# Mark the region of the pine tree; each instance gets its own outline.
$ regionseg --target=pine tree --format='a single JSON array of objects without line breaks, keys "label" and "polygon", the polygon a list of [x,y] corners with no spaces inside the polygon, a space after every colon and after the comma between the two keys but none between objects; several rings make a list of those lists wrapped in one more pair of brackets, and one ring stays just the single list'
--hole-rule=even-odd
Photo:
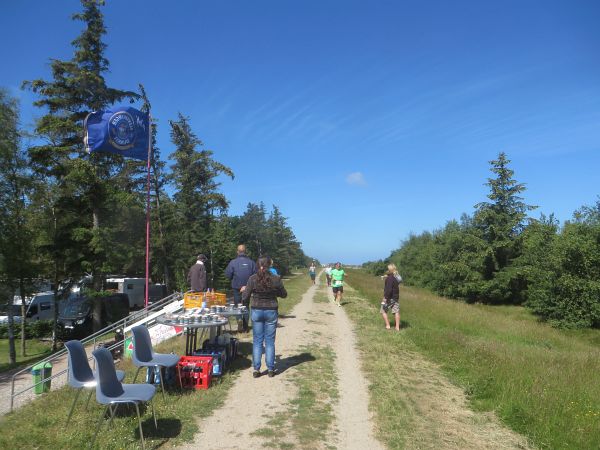
[{"label": "pine tree", "polygon": [[134,92],[115,89],[107,86],[104,75],[109,69],[109,64],[104,55],[106,46],[101,39],[106,32],[100,7],[101,3],[96,0],[82,0],[83,11],[73,15],[73,19],[81,21],[85,24],[84,30],[72,43],[75,51],[72,59],[67,61],[51,59],[52,80],[37,79],[23,84],[40,96],[34,105],[46,109],[47,113],[36,122],[36,133],[47,140],[47,144],[31,147],[29,152],[33,167],[37,174],[52,181],[58,191],[54,198],[54,208],[61,214],[59,206],[70,203],[79,205],[80,222],[72,225],[71,233],[75,234],[79,245],[79,250],[84,256],[84,267],[94,272],[96,287],[99,287],[99,274],[110,259],[111,250],[115,248],[110,229],[102,229],[107,214],[112,211],[115,191],[110,181],[123,169],[123,158],[117,155],[99,154],[86,155],[83,144],[83,120],[90,111],[99,110],[117,102],[136,99],[138,95]]},{"label": "pine tree", "polygon": [[501,152],[496,160],[490,161],[492,172],[497,176],[488,179],[486,185],[491,188],[488,197],[491,201],[477,204],[474,219],[475,228],[481,233],[481,237],[487,245],[480,270],[485,283],[481,286],[481,300],[499,303],[510,302],[521,303],[520,292],[522,288],[519,274],[513,272],[509,269],[510,263],[521,255],[521,241],[520,236],[526,223],[527,212],[536,208],[523,202],[523,198],[519,196],[525,189],[525,185],[513,179],[514,171],[507,166],[511,161],[507,159],[506,154]]},{"label": "pine tree", "polygon": [[268,238],[267,233],[267,224],[266,213],[264,203],[259,204],[249,203],[245,212],[240,218],[236,228],[239,242],[246,245],[248,257],[255,259],[269,251],[267,243]]},{"label": "pine tree", "polygon": [[10,98],[6,92],[0,89],[0,231],[0,275],[8,287],[4,292],[9,318],[9,363],[15,363],[16,357],[13,328],[13,294],[18,291],[21,297],[21,355],[26,357],[25,312],[25,298],[28,293],[27,281],[34,276],[34,267],[32,263],[32,231],[27,216],[26,209],[31,193],[32,184],[27,169],[27,160],[22,150],[20,140],[20,133],[18,127],[18,107],[16,101]]},{"label": "pine tree", "polygon": [[203,148],[203,142],[193,133],[188,119],[180,113],[177,121],[171,121],[171,138],[176,150],[169,157],[175,161],[171,168],[170,182],[175,189],[174,200],[176,212],[177,230],[177,245],[174,249],[177,255],[175,271],[179,286],[185,285],[185,274],[195,255],[208,252],[210,245],[210,237],[211,225],[215,220],[215,216],[227,210],[228,202],[226,198],[218,189],[221,183],[217,181],[219,176],[225,175],[233,179],[234,175],[231,169],[213,159],[213,152]]}]

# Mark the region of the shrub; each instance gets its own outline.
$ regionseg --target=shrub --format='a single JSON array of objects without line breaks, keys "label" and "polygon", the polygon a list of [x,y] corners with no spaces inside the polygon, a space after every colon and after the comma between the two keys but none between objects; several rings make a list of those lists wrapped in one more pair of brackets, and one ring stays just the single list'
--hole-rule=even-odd
[{"label": "shrub", "polygon": [[[47,338],[52,336],[52,328],[53,320],[39,320],[41,321],[26,322],[25,326],[25,330],[27,338],[34,338],[38,339],[43,338]],[[0,326],[0,339],[8,339],[8,325],[4,324]],[[16,323],[13,330],[16,339],[21,337],[21,325]]]}]

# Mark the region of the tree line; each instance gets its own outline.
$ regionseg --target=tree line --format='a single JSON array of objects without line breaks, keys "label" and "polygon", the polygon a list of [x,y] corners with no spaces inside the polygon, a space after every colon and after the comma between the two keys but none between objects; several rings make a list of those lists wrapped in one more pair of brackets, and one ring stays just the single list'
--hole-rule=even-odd
[{"label": "tree line", "polygon": [[[82,33],[72,41],[73,57],[67,60],[50,59],[51,78],[24,81],[23,87],[38,96],[34,104],[42,111],[33,131],[25,131],[19,124],[19,104],[5,89],[0,89],[0,259],[0,304],[11,305],[14,292],[32,294],[34,278],[51,280],[56,290],[61,280],[93,274],[95,289],[100,290],[104,274],[143,276],[145,269],[146,162],[125,159],[119,155],[85,152],[83,122],[88,113],[120,103],[136,103],[141,110],[150,111],[150,100],[141,82],[135,92],[109,86],[105,78],[110,66],[105,54],[106,44],[102,41],[106,31],[100,1],[81,0],[82,10],[71,17],[83,23]],[[292,267],[306,265],[308,260],[282,212],[274,205],[269,211],[262,202],[249,203],[241,216],[228,215],[229,202],[220,189],[222,179],[235,179],[232,169],[219,162],[192,130],[189,117],[181,113],[168,122],[171,144],[168,161],[163,160],[156,142],[159,125],[155,119],[151,125],[151,277],[153,282],[165,282],[170,290],[185,290],[187,271],[198,253],[206,253],[209,285],[214,288],[228,287],[223,272],[238,243],[246,243],[250,257],[268,254],[281,274],[288,274]],[[13,340],[13,319],[9,313],[9,340]],[[23,356],[25,352],[25,324],[21,328]],[[14,348],[11,344],[10,361],[14,362]]]},{"label": "tree line", "polygon": [[477,204],[472,214],[463,214],[460,220],[451,220],[441,229],[411,235],[384,261],[369,262],[364,265],[374,272],[382,272],[388,260],[399,266],[405,283],[426,288],[446,297],[495,305],[503,304],[524,305],[543,320],[559,327],[576,328],[600,327],[600,198],[592,206],[583,206],[574,212],[572,219],[560,224],[553,215],[530,218],[527,213],[537,207],[525,203],[521,195],[526,187],[515,180],[506,153],[500,153],[496,160],[490,161],[492,175],[486,184],[489,188],[488,201]]}]

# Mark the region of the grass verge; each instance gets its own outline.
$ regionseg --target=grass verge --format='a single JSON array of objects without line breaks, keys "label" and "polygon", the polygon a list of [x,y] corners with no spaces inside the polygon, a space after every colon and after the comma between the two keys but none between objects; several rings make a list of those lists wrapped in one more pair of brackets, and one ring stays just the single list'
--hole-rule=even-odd
[{"label": "grass verge", "polygon": [[[443,367],[450,378],[465,389],[474,409],[481,411],[493,411],[511,428],[529,438],[535,447],[557,449],[575,448],[579,449],[600,448],[600,384],[597,379],[600,369],[599,330],[591,330],[574,332],[554,329],[539,322],[523,308],[471,305],[438,297],[426,291],[414,288],[401,287],[402,340],[384,331],[379,313],[365,315],[363,307],[350,303],[347,312],[363,331],[359,334],[360,346],[368,345],[369,351],[386,350],[386,357],[393,361],[395,354],[413,346]],[[411,418],[402,416],[401,408],[379,408],[379,404],[390,399],[390,390],[380,390],[379,386],[392,382],[395,369],[393,362],[382,367],[378,358],[364,358],[366,370],[372,384],[372,402],[375,406],[379,428],[390,430],[390,418],[384,415],[394,411],[396,426],[402,428],[410,422]],[[381,298],[382,284],[380,279],[358,270],[349,270],[349,281],[371,307],[376,308]],[[402,438],[386,435],[385,441],[390,448],[402,448]]]},{"label": "grass verge", "polygon": [[299,366],[292,379],[297,391],[296,395],[289,403],[286,411],[278,413],[267,421],[267,426],[257,430],[254,434],[264,438],[268,447],[284,449],[298,448],[305,449],[321,448],[331,427],[334,417],[333,406],[338,397],[337,384],[337,378],[335,372],[335,355],[330,347],[306,346],[300,348],[301,353],[310,353],[315,359]]},{"label": "grass verge", "polygon": [[[54,449],[63,448],[88,448],[104,408],[91,399],[89,409],[85,409],[86,391],[81,394],[68,430],[65,432],[65,422],[76,392],[69,388],[61,388],[45,394],[6,416],[0,417],[0,448]],[[191,441],[198,428],[197,419],[211,415],[213,411],[221,406],[228,390],[241,370],[251,367],[252,342],[241,342],[240,347],[241,356],[236,359],[231,368],[207,390],[188,391],[168,390],[164,401],[159,388],[154,398],[154,404],[159,428],[155,430],[150,410],[144,410],[142,420],[144,434],[147,448],[169,448],[185,441]],[[121,449],[140,445],[135,411],[120,407],[121,413],[116,417],[110,430],[104,421],[95,446],[106,449]],[[284,281],[289,297],[281,301],[280,312],[289,312],[300,300],[303,293],[310,285],[303,277],[295,276]],[[183,354],[185,350],[185,341],[182,335],[156,346],[158,352]],[[125,382],[131,382],[136,369],[129,359],[118,363],[118,368],[127,372]],[[250,339],[250,333],[236,335],[243,341]],[[141,370],[138,383],[145,372]]]},{"label": "grass verge", "polygon": [[36,361],[44,358],[50,354],[51,344],[48,342],[41,341],[36,339],[29,339],[26,343],[27,349],[26,347],[27,356],[25,357],[20,356],[20,348],[21,342],[19,337],[15,342],[17,356],[17,360],[15,364],[9,364],[9,348],[8,339],[0,339],[0,355],[3,355],[0,361],[0,373],[4,371],[23,366],[30,365]]}]

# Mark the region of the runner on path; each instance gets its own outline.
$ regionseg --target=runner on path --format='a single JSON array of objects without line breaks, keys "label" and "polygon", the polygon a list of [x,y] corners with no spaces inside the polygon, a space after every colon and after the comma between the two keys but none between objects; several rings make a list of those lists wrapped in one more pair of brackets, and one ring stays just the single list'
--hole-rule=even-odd
[{"label": "runner on path", "polygon": [[345,271],[341,267],[341,263],[337,262],[334,269],[331,271],[332,281],[332,288],[334,296],[334,300],[338,307],[341,307],[341,303],[343,294],[343,288],[345,275]]},{"label": "runner on path", "polygon": [[329,288],[331,285],[331,273],[332,269],[330,265],[328,264],[325,269],[325,273],[327,285]]},{"label": "runner on path", "polygon": [[315,283],[316,275],[316,267],[314,262],[312,262],[309,268],[309,272],[308,272],[314,286]]}]

